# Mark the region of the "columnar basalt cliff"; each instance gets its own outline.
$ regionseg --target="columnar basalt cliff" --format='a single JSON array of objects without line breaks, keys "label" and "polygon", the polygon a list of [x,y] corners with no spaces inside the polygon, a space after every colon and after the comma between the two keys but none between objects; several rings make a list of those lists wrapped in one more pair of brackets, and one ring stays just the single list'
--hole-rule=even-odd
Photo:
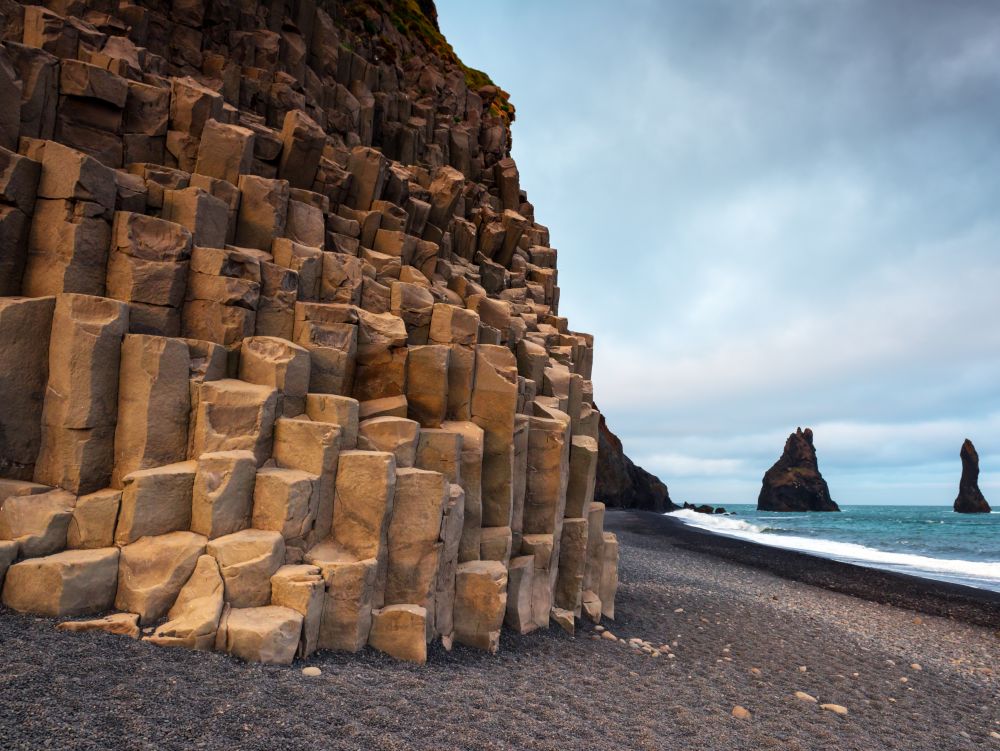
[{"label": "columnar basalt cliff", "polygon": [[811,429],[798,429],[787,438],[781,458],[765,473],[758,501],[758,510],[777,511],[840,511],[839,507],[832,499],[826,482],[820,473]]},{"label": "columnar basalt cliff", "polygon": [[959,492],[953,504],[954,511],[961,513],[990,513],[992,509],[978,486],[979,471],[979,459],[977,451],[969,439],[965,439],[960,450],[960,457],[962,464]]},{"label": "columnar basalt cliff", "polygon": [[5,606],[54,617],[103,616],[65,626],[142,636],[157,645],[220,650],[251,660],[285,663],[319,649],[358,650],[369,645],[400,658],[423,662],[431,639],[496,651],[502,626],[521,632],[614,614],[618,542],[603,530],[604,504],[594,501],[599,422],[590,379],[594,342],[560,316],[556,252],[522,189],[509,149],[513,109],[505,93],[459,61],[437,30],[433,5],[425,0],[231,2],[227,0],[62,0],[0,9],[0,396],[0,579]]}]

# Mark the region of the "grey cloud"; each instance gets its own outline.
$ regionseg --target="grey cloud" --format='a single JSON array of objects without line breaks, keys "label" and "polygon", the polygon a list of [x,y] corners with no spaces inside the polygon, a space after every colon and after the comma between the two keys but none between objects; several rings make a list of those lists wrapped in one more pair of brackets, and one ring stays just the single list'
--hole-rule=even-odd
[{"label": "grey cloud", "polygon": [[519,107],[513,142],[523,183],[561,253],[562,313],[597,337],[596,399],[631,453],[661,473],[678,499],[751,500],[762,473],[776,457],[787,432],[800,424],[814,426],[824,466],[841,484],[838,500],[932,501],[957,481],[956,447],[967,434],[980,446],[986,488],[1000,472],[1000,310],[995,294],[1000,285],[1000,130],[1000,11],[993,2],[918,0],[660,0],[493,3],[487,16],[481,4],[439,0],[441,26],[465,62],[489,71]]}]

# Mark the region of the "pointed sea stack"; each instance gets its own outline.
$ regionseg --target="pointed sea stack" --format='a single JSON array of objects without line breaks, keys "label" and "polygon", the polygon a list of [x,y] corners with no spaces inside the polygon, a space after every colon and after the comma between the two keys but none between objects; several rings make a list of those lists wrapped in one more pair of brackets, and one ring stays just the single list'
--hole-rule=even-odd
[{"label": "pointed sea stack", "polygon": [[765,474],[758,502],[758,510],[789,512],[814,511],[840,511],[839,507],[831,498],[827,484],[819,472],[812,431],[808,427],[804,430],[798,428],[787,440],[781,457]]},{"label": "pointed sea stack", "polygon": [[979,459],[977,451],[970,440],[966,439],[961,447],[960,456],[962,463],[962,472],[958,496],[954,502],[954,511],[960,513],[990,513],[991,508],[978,486],[979,468]]}]

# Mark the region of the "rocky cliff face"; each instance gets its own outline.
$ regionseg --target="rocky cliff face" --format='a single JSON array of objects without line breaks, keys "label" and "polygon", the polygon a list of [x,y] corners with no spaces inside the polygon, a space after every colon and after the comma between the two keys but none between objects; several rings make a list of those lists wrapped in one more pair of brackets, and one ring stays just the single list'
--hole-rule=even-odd
[{"label": "rocky cliff face", "polygon": [[831,498],[827,484],[820,473],[811,429],[798,429],[787,438],[782,456],[765,474],[758,500],[758,510],[779,511],[839,511],[839,507]]},{"label": "rocky cliff face", "polygon": [[960,450],[960,455],[962,466],[959,493],[953,505],[955,511],[961,513],[989,513],[991,508],[978,486],[979,468],[979,459],[977,451],[970,440],[966,438]]},{"label": "rocky cliff face", "polygon": [[521,633],[578,617],[613,617],[618,543],[603,531],[603,504],[594,500],[600,415],[593,404],[593,338],[560,317],[557,254],[522,188],[509,149],[514,110],[503,90],[460,62],[437,29],[434,4],[423,0],[233,2],[229,0],[58,0],[29,6],[7,1],[0,6],[0,397],[0,577],[4,605],[19,611],[59,617],[118,611],[81,627],[137,634],[137,625],[154,626],[154,644],[221,650],[249,659],[283,663],[317,649],[359,650],[367,644],[404,659],[423,661],[429,637],[496,651],[502,624]]},{"label": "rocky cliff face", "polygon": [[629,508],[658,511],[668,511],[678,508],[670,499],[668,488],[655,476],[634,464],[624,452],[620,439],[609,429],[602,415],[599,422],[598,459],[596,485],[596,497],[600,498],[608,507]]}]

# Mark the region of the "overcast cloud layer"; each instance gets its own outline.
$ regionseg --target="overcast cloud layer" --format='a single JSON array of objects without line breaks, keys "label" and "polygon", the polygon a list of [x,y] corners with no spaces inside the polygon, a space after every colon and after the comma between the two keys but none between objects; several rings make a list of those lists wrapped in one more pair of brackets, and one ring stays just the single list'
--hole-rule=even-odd
[{"label": "overcast cloud layer", "polygon": [[595,399],[634,460],[662,477],[675,501],[755,502],[763,473],[779,455],[786,435],[798,425],[814,428],[821,468],[840,503],[951,503],[957,493],[960,443],[969,436],[980,451],[986,497],[1000,507],[1000,6],[990,0],[640,0],[560,2],[438,0],[441,28],[465,63],[488,71],[518,107],[513,143],[522,183],[560,253],[561,314],[596,337]]}]

